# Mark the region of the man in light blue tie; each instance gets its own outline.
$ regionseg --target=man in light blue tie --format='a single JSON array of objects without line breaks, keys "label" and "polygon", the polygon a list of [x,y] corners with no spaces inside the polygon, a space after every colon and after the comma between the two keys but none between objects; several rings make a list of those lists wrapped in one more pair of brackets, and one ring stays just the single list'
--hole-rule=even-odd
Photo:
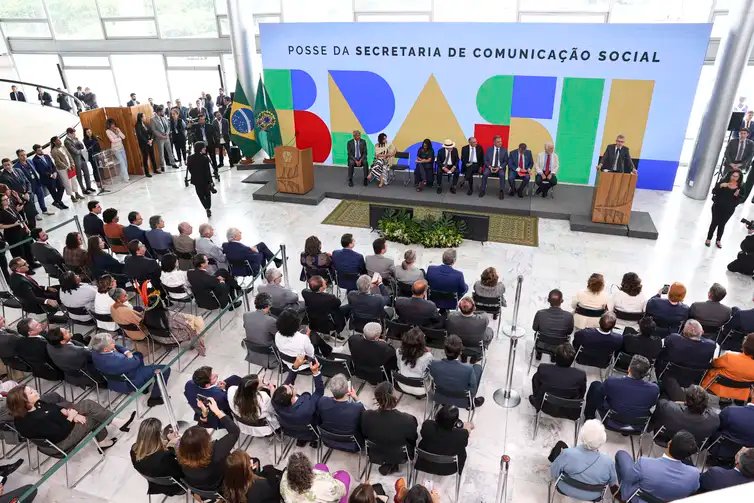
[{"label": "man in light blue tie", "polygon": [[508,153],[506,147],[502,145],[502,140],[501,136],[497,135],[493,138],[494,145],[487,149],[484,160],[485,164],[479,195],[480,198],[485,196],[488,178],[494,176],[500,178],[499,189],[499,199],[504,199],[505,170],[508,163]]},{"label": "man in light blue tie", "polygon": [[365,187],[368,183],[367,177],[368,173],[368,163],[366,158],[367,152],[367,146],[365,140],[361,139],[361,134],[359,130],[353,130],[353,138],[347,142],[348,183],[349,187],[353,187],[353,175],[355,167],[362,167],[363,171],[363,184]]}]

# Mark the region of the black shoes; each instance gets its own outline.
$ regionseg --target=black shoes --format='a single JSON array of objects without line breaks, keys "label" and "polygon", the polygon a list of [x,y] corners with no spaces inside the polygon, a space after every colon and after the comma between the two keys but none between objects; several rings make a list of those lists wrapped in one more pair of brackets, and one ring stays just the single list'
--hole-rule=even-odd
[{"label": "black shoes", "polygon": [[348,185],[349,187],[353,187],[354,185],[353,180],[351,179],[348,180]]},{"label": "black shoes", "polygon": [[503,191],[499,191],[499,199],[502,200],[504,199],[504,193]]},{"label": "black shoes", "polygon": [[210,209],[207,209],[206,211],[207,217],[211,217],[212,214]]},{"label": "black shoes", "polygon": [[23,459],[20,459],[13,463],[0,466],[0,478],[6,478],[18,469],[23,463]]},{"label": "black shoes", "polygon": [[134,420],[136,415],[136,411],[132,412],[129,418],[119,429],[119,431],[125,432],[129,432],[130,428],[129,427]]},{"label": "black shoes", "polygon": [[477,397],[475,398],[474,399],[474,405],[475,407],[479,407],[483,405],[485,401],[485,398],[483,397]]},{"label": "black shoes", "polygon": [[508,195],[512,196],[515,195],[515,192],[512,188],[510,191],[509,189]]},{"label": "black shoes", "polygon": [[478,197],[482,198],[483,196],[484,198],[485,193],[484,191],[480,191]]},{"label": "black shoes", "polygon": [[147,177],[151,177],[153,176],[149,173],[145,173],[145,176]]},{"label": "black shoes", "polygon": [[473,189],[471,188],[469,188],[468,192],[467,190],[467,195],[470,196],[473,194]]},{"label": "black shoes", "polygon": [[378,470],[381,475],[385,476],[398,472],[399,468],[399,465],[384,464],[380,466]]},{"label": "black shoes", "polygon": [[273,260],[277,268],[279,268],[281,267],[283,263],[282,259],[275,258]]},{"label": "black shoes", "polygon": [[450,193],[455,194],[456,192],[456,188],[452,186],[451,185],[450,192]]},{"label": "black shoes", "polygon": [[150,397],[147,401],[147,406],[149,407],[153,407],[155,406],[164,404],[164,401],[162,397]]},{"label": "black shoes", "polygon": [[363,180],[363,185],[366,186],[368,185],[368,181],[365,177]]},{"label": "black shoes", "polygon": [[179,166],[175,164],[174,164],[170,166],[172,167],[171,168],[175,169],[179,169]]},{"label": "black shoes", "polygon": [[523,198],[524,196],[523,197],[523,193],[520,189],[517,193],[517,194],[519,198]]}]

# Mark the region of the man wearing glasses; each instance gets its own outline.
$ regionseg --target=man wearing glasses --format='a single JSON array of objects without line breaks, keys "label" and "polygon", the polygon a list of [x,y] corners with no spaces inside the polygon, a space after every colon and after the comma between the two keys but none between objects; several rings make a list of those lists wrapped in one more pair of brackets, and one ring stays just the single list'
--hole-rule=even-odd
[{"label": "man wearing glasses", "polygon": [[625,146],[625,139],[624,135],[620,134],[616,137],[616,142],[607,146],[599,164],[597,166],[597,170],[605,171],[627,173],[636,173],[636,169],[634,165],[629,152],[629,148]]}]

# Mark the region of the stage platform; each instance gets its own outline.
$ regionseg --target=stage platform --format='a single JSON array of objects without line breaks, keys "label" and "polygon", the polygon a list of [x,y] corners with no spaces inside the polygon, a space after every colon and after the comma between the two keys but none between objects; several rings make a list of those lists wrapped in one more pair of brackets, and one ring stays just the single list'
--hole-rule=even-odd
[{"label": "stage platform", "polygon": [[438,195],[434,188],[416,192],[412,183],[405,187],[403,181],[406,175],[400,173],[393,183],[378,190],[375,183],[365,187],[357,176],[352,187],[348,187],[345,166],[315,165],[315,186],[309,193],[301,195],[276,192],[275,169],[251,170],[244,183],[264,185],[252,195],[254,200],[316,205],[326,197],[338,199],[356,199],[369,202],[402,206],[412,203],[462,212],[469,211],[530,216],[570,221],[571,230],[576,231],[626,236],[648,239],[657,239],[658,234],[649,214],[645,212],[632,212],[631,225],[594,224],[590,218],[593,187],[588,186],[560,184],[555,187],[553,197],[543,198],[538,195],[522,198],[506,195],[502,201],[498,197],[498,179],[490,177],[486,197],[478,198],[478,190],[481,180],[475,179],[474,194],[467,196],[466,187],[455,194],[449,192],[447,184],[443,187],[443,194]]}]

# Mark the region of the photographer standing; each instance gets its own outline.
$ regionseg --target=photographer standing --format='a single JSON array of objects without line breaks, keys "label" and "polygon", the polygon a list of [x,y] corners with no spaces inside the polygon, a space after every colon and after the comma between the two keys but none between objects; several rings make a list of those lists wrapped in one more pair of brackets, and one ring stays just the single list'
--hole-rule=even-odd
[{"label": "photographer standing", "polygon": [[207,145],[201,141],[197,141],[194,145],[194,152],[187,160],[187,170],[190,175],[190,183],[194,185],[196,193],[205,209],[208,217],[211,217],[211,194],[216,193],[212,179],[212,174],[210,166],[210,160],[207,154]]},{"label": "photographer standing", "polygon": [[712,215],[712,219],[705,242],[705,246],[709,247],[715,229],[717,229],[717,235],[716,244],[717,248],[721,248],[721,239],[727,222],[733,214],[736,206],[742,202],[744,198],[740,188],[741,171],[735,170],[730,173],[728,181],[724,181],[715,186],[712,191],[713,197],[713,204],[711,209]]}]

